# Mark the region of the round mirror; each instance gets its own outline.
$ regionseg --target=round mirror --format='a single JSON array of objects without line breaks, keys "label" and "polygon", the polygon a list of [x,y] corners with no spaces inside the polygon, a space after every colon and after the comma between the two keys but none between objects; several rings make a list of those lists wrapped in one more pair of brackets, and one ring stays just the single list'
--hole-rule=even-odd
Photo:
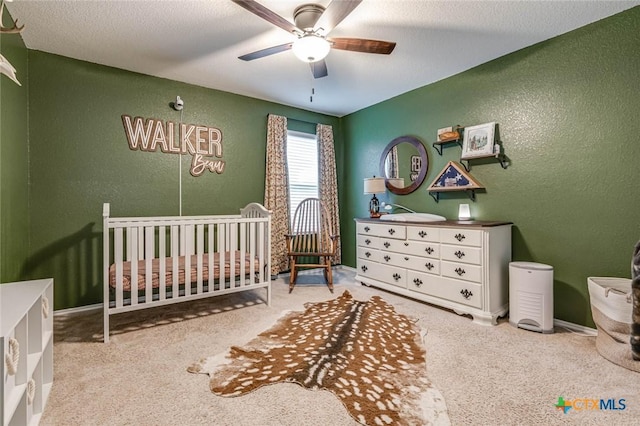
[{"label": "round mirror", "polygon": [[391,141],[387,146],[381,156],[380,167],[381,173],[386,179],[385,181],[387,189],[393,193],[399,195],[403,195],[408,194],[416,190],[423,182],[427,172],[428,166],[428,157],[424,145],[417,138],[409,136],[401,136]]}]

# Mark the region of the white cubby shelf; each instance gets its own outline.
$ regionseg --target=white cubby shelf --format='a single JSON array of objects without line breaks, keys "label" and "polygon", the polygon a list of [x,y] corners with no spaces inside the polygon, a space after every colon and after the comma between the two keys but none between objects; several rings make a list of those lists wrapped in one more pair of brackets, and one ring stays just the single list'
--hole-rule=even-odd
[{"label": "white cubby shelf", "polygon": [[2,406],[0,410],[0,426],[38,425],[53,384],[53,278],[12,283],[0,284],[0,346],[2,350],[2,361],[0,365],[0,374],[2,378],[0,389]]}]

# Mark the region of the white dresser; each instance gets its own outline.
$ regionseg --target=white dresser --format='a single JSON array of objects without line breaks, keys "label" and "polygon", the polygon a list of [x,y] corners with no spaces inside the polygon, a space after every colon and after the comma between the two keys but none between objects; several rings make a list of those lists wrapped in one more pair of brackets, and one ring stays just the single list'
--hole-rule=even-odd
[{"label": "white dresser", "polygon": [[508,310],[508,265],[511,259],[511,222],[462,221],[453,221],[421,223],[389,222],[372,219],[356,219],[357,237],[357,272],[356,279],[364,284],[373,286],[450,309],[459,314],[471,314],[475,322],[486,325],[497,324],[497,318],[506,314]]},{"label": "white dresser", "polygon": [[0,385],[1,400],[0,426],[38,424],[42,414],[53,383],[53,279],[45,279],[4,284],[0,284],[0,346],[4,352],[0,370],[2,381]]}]

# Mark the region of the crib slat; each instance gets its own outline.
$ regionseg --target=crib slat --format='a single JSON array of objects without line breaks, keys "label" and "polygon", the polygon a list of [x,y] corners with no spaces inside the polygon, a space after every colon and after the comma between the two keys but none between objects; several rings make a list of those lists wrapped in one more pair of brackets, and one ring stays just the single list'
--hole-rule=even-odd
[{"label": "crib slat", "polygon": [[256,274],[255,267],[256,245],[256,227],[259,224],[251,223],[249,226],[249,246],[250,268],[250,274],[249,276],[250,280],[250,284],[255,283]]},{"label": "crib slat", "polygon": [[247,239],[246,231],[247,223],[237,223],[240,228],[240,246],[239,251],[240,259],[239,286],[241,287],[245,285],[246,273],[246,237]]},{"label": "crib slat", "polygon": [[[259,249],[260,269],[259,273],[260,279],[260,283],[266,282],[265,281],[264,256],[264,244],[260,244]],[[264,241],[265,235],[265,228],[264,223],[259,223],[259,231],[258,238],[260,242]]]},{"label": "crib slat", "polygon": [[130,233],[131,237],[131,281],[130,304],[133,306],[137,305],[138,301],[138,273],[139,247],[138,238],[139,234],[136,228],[132,228]]},{"label": "crib slat", "polygon": [[158,253],[159,263],[159,300],[166,300],[166,226],[158,226],[158,241],[159,249]]},{"label": "crib slat", "polygon": [[115,290],[116,296],[115,300],[116,302],[116,308],[119,308],[123,306],[123,255],[124,257],[123,248],[123,228],[119,228],[114,230],[114,258],[115,266],[116,286]]},{"label": "crib slat", "polygon": [[226,242],[226,233],[227,223],[221,223],[218,227],[218,242],[219,264],[219,290],[223,290],[225,287],[225,274],[226,264],[225,253],[227,249]]},{"label": "crib slat", "polygon": [[215,270],[214,259],[214,253],[215,249],[214,244],[214,234],[215,224],[208,224],[208,260],[208,292],[214,291]]},{"label": "crib slat", "polygon": [[181,243],[184,248],[184,295],[186,296],[191,295],[191,256],[193,253],[193,233],[194,225],[185,225],[181,234]]},{"label": "crib slat", "polygon": [[144,227],[142,226],[137,226],[138,242],[138,260],[140,260],[144,259]]},{"label": "crib slat", "polygon": [[144,228],[145,237],[144,238],[145,251],[144,255],[145,263],[145,302],[151,302],[153,298],[153,286],[152,263],[155,256],[155,228],[152,226],[148,226]]},{"label": "crib slat", "polygon": [[230,223],[229,226],[229,256],[229,262],[230,266],[229,271],[229,284],[230,288],[235,287],[236,277],[236,261],[235,263],[237,252],[237,223]]},{"label": "crib slat", "polygon": [[201,294],[203,291],[203,267],[204,245],[204,225],[199,224],[196,228],[196,238],[197,246],[196,244],[197,266],[197,294]]},{"label": "crib slat", "polygon": [[174,299],[178,297],[179,293],[179,270],[180,242],[179,234],[180,232],[179,226],[175,225],[176,226],[171,226],[171,247],[172,269],[172,298]]}]

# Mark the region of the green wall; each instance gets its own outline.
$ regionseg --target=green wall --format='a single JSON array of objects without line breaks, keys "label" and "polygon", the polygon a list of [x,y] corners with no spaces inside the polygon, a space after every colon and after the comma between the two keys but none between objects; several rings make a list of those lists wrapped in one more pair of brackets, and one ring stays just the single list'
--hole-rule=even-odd
[{"label": "green wall", "polygon": [[[423,141],[429,155],[429,168],[425,182],[415,193],[405,196],[382,195],[381,200],[399,203],[422,212],[433,212],[455,219],[459,203],[470,203],[473,218],[484,220],[507,220],[513,222],[513,259],[545,263],[554,266],[555,318],[593,327],[586,281],[588,276],[630,277],[630,261],[634,244],[640,237],[640,203],[638,196],[640,145],[640,95],[640,6],[628,11],[503,57],[452,77],[399,96],[345,117],[343,122],[345,142],[344,163],[349,165],[341,186],[345,202],[342,206],[343,263],[355,266],[355,227],[352,218],[367,216],[368,197],[362,194],[363,178],[378,173],[379,157],[386,144],[399,135],[414,135]],[[505,171],[496,160],[472,160],[471,174],[487,187],[473,204],[464,193],[444,193],[439,203],[429,196],[427,188],[449,160],[459,160],[461,149],[456,145],[446,146],[441,157],[431,146],[439,128],[458,124],[468,126],[494,121],[498,123],[498,134],[510,163]]]},{"label": "green wall", "polygon": [[[264,194],[266,130],[267,114],[273,113],[304,121],[319,122],[334,125],[337,155],[341,157],[342,139],[339,119],[259,100],[35,51],[29,51],[30,83],[30,188],[31,254],[24,267],[32,277],[54,276],[56,309],[92,304],[102,301],[102,203],[110,202],[112,216],[161,215],[177,215],[179,211],[179,156],[172,154],[129,150],[121,118],[122,114],[179,122],[182,117],[168,105],[179,95],[185,101],[182,122],[218,127],[223,133],[223,159],[227,166],[222,174],[206,173],[197,178],[190,175],[191,155],[184,155],[182,161],[183,215],[212,214],[233,214],[249,202],[263,202]],[[315,131],[314,126],[290,120],[291,127]]]},{"label": "green wall", "polygon": [[[21,271],[24,260],[28,254],[29,227],[28,218],[28,94],[28,52],[19,34],[0,34],[0,52],[14,67],[21,87],[4,75],[0,75],[0,241],[0,282],[12,282],[23,278]],[[12,23],[6,9],[3,18],[4,25],[10,27]]]}]

